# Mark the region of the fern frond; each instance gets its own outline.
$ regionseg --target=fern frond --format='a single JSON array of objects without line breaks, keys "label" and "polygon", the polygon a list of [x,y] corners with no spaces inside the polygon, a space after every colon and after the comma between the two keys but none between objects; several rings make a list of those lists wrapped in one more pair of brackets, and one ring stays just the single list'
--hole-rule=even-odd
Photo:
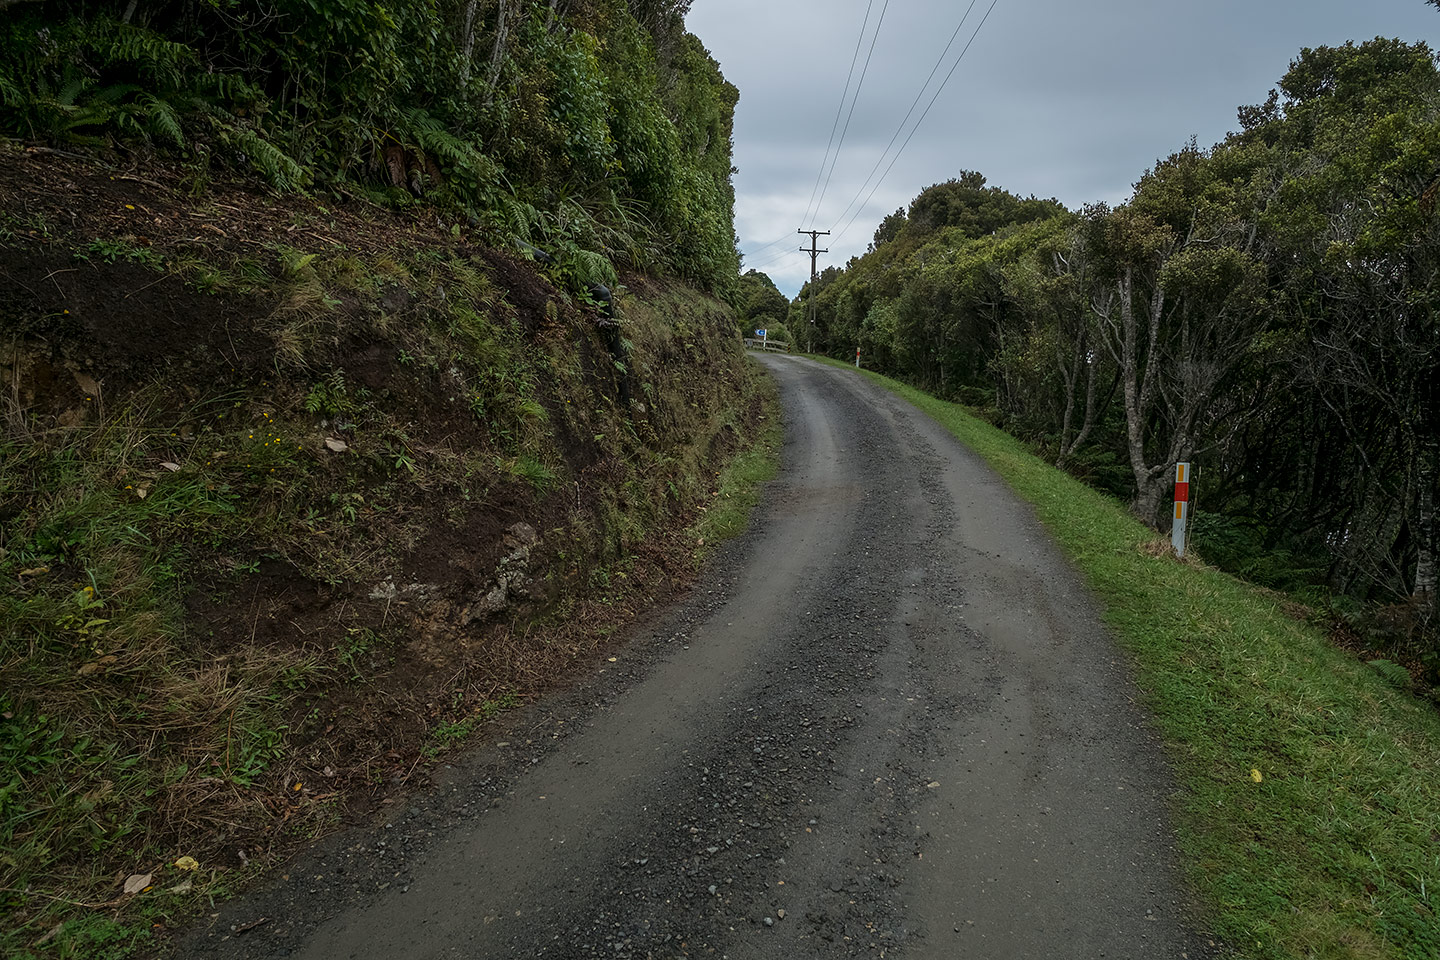
[{"label": "fern frond", "polygon": [[0,74],[0,106],[11,108],[23,107],[28,99],[18,86],[13,83],[8,76]]},{"label": "fern frond", "polygon": [[134,65],[142,77],[147,77],[160,89],[173,90],[181,87],[187,70],[198,63],[196,51],[186,44],[167,40],[150,30],[116,22],[95,44],[95,51],[107,65],[124,62]]},{"label": "fern frond", "polygon": [[571,255],[575,277],[587,288],[596,284],[602,284],[613,288],[619,281],[613,265],[606,257],[596,252],[585,250],[575,250]]},{"label": "fern frond", "polygon": [[1404,690],[1410,687],[1412,680],[1410,673],[1403,665],[1387,659],[1378,659],[1367,661],[1367,665],[1373,669],[1386,683],[1398,689]]},{"label": "fern frond", "polygon": [[141,99],[150,132],[168,141],[178,147],[183,147],[185,143],[180,117],[173,105],[166,101],[152,95],[146,94]]},{"label": "fern frond", "polygon": [[236,122],[225,122],[226,111],[215,109],[209,115],[222,141],[232,148],[241,152],[249,164],[277,189],[286,191],[303,189],[310,179],[308,170],[274,145],[247,126]]},{"label": "fern frond", "polygon": [[109,105],[119,103],[132,94],[141,92],[141,87],[131,84],[113,84],[101,88],[93,94],[90,101]]},{"label": "fern frond", "polygon": [[137,119],[137,110],[133,107],[129,109],[108,109],[96,122],[109,122],[121,136],[122,138],[139,141],[148,146],[151,142],[148,132]]},{"label": "fern frond", "polygon": [[409,138],[424,151],[462,175],[462,188],[460,192],[473,198],[496,183],[499,175],[499,165],[478,150],[474,144],[452,134],[437,120],[423,109],[413,108],[405,112],[405,117]]},{"label": "fern frond", "polygon": [[54,96],[54,104],[59,107],[74,107],[81,92],[85,90],[88,85],[84,78],[72,77],[64,84]]}]

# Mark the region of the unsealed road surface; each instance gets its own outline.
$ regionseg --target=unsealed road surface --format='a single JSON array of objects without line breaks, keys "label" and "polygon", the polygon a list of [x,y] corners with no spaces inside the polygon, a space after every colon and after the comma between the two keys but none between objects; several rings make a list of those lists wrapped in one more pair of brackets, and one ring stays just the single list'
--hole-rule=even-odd
[{"label": "unsealed road surface", "polygon": [[450,770],[438,790],[374,829],[334,839],[270,889],[233,904],[180,947],[183,956],[337,958],[704,957],[1175,958],[1207,955],[1175,871],[1165,805],[1173,786],[1118,654],[1084,589],[1026,509],[980,461],[925,415],[856,375],[795,358],[763,356],[780,385],[787,435],[782,468],[749,532],[682,606],[637,636],[606,669],[567,694],[511,716],[502,736]]}]

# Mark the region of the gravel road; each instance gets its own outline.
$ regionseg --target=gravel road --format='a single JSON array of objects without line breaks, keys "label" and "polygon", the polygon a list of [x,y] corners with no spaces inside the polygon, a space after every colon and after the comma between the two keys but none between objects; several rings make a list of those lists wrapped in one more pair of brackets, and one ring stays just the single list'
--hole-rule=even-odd
[{"label": "gravel road", "polygon": [[182,957],[425,958],[603,957],[1194,958],[1213,954],[1177,877],[1165,804],[1175,788],[1118,653],[1084,589],[1026,507],[975,457],[926,416],[860,377],[793,357],[763,356],[780,385],[787,426],[782,468],[747,534],[727,550],[684,604],[653,619],[600,671],[566,692],[508,716],[497,738],[443,772],[439,788],[373,828],[331,839],[268,888],[228,905],[179,945]]}]

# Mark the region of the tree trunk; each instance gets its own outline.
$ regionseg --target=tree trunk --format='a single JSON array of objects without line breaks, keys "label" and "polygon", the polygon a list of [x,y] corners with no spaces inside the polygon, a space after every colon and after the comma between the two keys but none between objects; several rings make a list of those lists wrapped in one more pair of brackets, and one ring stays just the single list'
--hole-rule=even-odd
[{"label": "tree trunk", "polygon": [[1063,457],[1070,457],[1086,441],[1095,424],[1096,402],[1096,369],[1098,365],[1093,357],[1089,357],[1087,352],[1087,369],[1085,407],[1084,415],[1081,427],[1068,447],[1063,452]]},{"label": "tree trunk", "polygon": [[507,14],[510,0],[499,0],[495,38],[492,49],[485,101],[487,107],[493,100],[496,86],[503,66],[508,36]]},{"label": "tree trunk", "polygon": [[1437,577],[1435,550],[1436,544],[1435,500],[1434,493],[1440,468],[1440,443],[1432,438],[1422,448],[1420,461],[1418,503],[1418,519],[1416,534],[1418,552],[1414,598],[1425,611],[1433,613],[1435,608]]},{"label": "tree trunk", "polygon": [[479,0],[466,0],[462,14],[461,27],[461,45],[460,82],[462,92],[468,87],[473,67],[473,58],[475,38],[475,21]]},{"label": "tree trunk", "polygon": [[1134,307],[1134,273],[1132,267],[1126,266],[1119,280],[1118,291],[1120,318],[1120,361],[1126,424],[1127,449],[1137,489],[1134,507],[1136,514],[1147,524],[1154,525],[1158,506],[1158,490],[1150,477],[1150,468],[1145,459],[1144,438],[1146,389],[1151,381],[1148,369],[1142,385],[1138,357],[1138,325]]}]

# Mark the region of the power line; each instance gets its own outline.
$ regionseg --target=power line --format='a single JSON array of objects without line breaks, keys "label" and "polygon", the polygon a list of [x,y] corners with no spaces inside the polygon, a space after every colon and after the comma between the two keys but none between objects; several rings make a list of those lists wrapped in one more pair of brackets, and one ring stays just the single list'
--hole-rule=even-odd
[{"label": "power line", "polygon": [[786,249],[782,249],[766,256],[753,264],[746,265],[757,268],[760,266],[778,261],[795,252],[794,250]]},{"label": "power line", "polygon": [[959,35],[965,23],[978,0],[971,0],[970,4],[913,101],[881,155],[855,195],[836,219],[835,225],[844,219],[885,160],[891,148],[899,138],[914,111]]},{"label": "power line", "polygon": [[[749,256],[754,257],[773,247],[781,243],[788,243],[793,242],[791,237],[786,236],[766,244],[751,251],[747,254],[742,250],[742,256]],[[779,252],[787,252],[783,250]]]},{"label": "power line", "polygon": [[862,25],[862,29],[858,38],[841,100],[837,107],[837,111],[825,152],[817,175],[802,223],[810,218],[816,195],[830,157],[831,148],[834,143],[836,131],[839,127],[840,117],[844,109],[859,52],[863,42],[874,0],[868,0],[866,13]]},{"label": "power line", "polygon": [[[750,255],[754,255],[777,245],[783,242],[791,242],[790,236],[786,235],[757,248],[750,252]],[[743,256],[745,251],[741,251]]]},{"label": "power line", "polygon": [[792,250],[785,250],[764,260],[759,263],[751,265],[747,265],[750,269],[763,270],[763,268],[768,267],[781,262],[799,251]]},{"label": "power line", "polygon": [[845,141],[868,70],[890,0],[885,0],[867,56],[854,96],[851,100],[849,112],[831,163],[829,172],[825,178],[825,184],[815,205],[815,216],[818,216]]},{"label": "power line", "polygon": [[959,56],[929,102],[899,150],[891,160],[885,171],[875,183],[866,199],[836,237],[836,240],[846,232],[858,217],[893,167],[936,102],[968,51],[999,0],[992,0],[988,9]]}]

